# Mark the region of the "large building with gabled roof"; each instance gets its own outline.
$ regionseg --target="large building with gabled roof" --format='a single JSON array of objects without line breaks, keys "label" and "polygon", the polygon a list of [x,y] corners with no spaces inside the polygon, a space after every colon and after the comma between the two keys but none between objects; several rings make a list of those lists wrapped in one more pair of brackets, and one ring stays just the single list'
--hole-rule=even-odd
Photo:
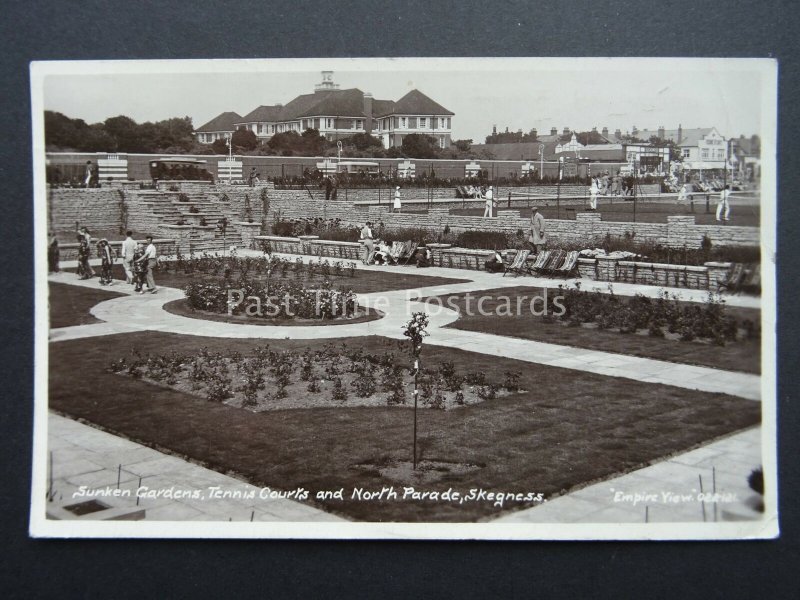
[{"label": "large building with gabled roof", "polygon": [[214,118],[200,127],[194,132],[198,141],[202,143],[210,144],[219,139],[224,139],[232,134],[236,128],[236,123],[243,119],[240,115],[234,112],[224,112]]},{"label": "large building with gabled roof", "polygon": [[[367,133],[378,137],[386,148],[401,146],[405,136],[411,134],[424,134],[434,137],[438,146],[442,148],[450,147],[451,140],[453,112],[445,108],[418,90],[412,90],[397,101],[374,99],[372,95],[356,88],[342,90],[333,81],[333,72],[323,70],[321,83],[316,85],[313,93],[300,95],[284,105],[260,106],[231,124],[230,134],[237,129],[247,129],[253,132],[261,143],[266,142],[274,135],[291,131],[301,133],[307,129],[316,129],[330,141],[346,138],[358,133]],[[204,126],[197,130],[197,140],[202,143],[211,143],[218,138],[209,136]],[[214,122],[231,113],[224,113],[210,122]]]}]

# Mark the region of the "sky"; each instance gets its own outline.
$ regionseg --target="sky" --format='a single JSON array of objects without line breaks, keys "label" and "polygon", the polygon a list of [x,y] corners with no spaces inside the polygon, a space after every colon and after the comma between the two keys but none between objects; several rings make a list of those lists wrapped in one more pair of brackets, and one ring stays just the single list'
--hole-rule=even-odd
[{"label": "sky", "polygon": [[378,99],[396,100],[415,87],[454,113],[453,138],[482,142],[496,124],[498,131],[537,128],[539,133],[549,133],[552,127],[582,131],[605,127],[629,131],[635,126],[640,129],[714,127],[725,137],[761,133],[763,78],[769,63],[745,59],[572,59],[334,59],[207,61],[101,61],[46,63],[42,98],[44,108],[93,123],[122,114],[141,122],[189,116],[197,128],[223,111],[234,111],[243,116],[260,105],[285,104],[299,94],[310,93],[321,80],[321,70],[332,70],[334,81],[343,89],[356,87]]}]

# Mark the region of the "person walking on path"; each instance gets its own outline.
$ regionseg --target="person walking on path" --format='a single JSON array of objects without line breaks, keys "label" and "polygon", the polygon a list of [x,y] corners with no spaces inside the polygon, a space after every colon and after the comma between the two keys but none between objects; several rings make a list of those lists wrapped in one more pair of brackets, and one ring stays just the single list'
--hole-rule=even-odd
[{"label": "person walking on path", "polygon": [[101,258],[102,269],[101,267],[100,285],[113,285],[112,268],[114,258],[112,254],[110,246],[107,239],[103,238],[98,243],[98,252]]},{"label": "person walking on path", "polygon": [[716,211],[716,221],[720,221],[722,216],[723,220],[727,222],[729,220],[730,210],[729,198],[730,196],[730,185],[725,185],[724,189],[720,193]]},{"label": "person walking on path", "polygon": [[131,284],[133,283],[133,267],[134,253],[137,245],[132,236],[132,231],[126,231],[126,238],[122,244],[121,251],[122,263],[126,278],[126,283]]},{"label": "person walking on path", "polygon": [[59,263],[60,257],[60,251],[57,238],[53,232],[51,231],[48,238],[48,271],[56,273],[60,271]]},{"label": "person walking on path", "polygon": [[87,255],[85,265],[85,270],[84,274],[88,277],[85,278],[94,277],[95,273],[89,262],[89,255],[91,252],[91,247],[92,239],[90,233],[86,227],[81,227],[78,232],[79,237],[78,240],[80,242],[82,238],[85,241],[87,250]]},{"label": "person walking on path", "polygon": [[[157,289],[154,280],[153,271],[157,263],[157,253],[152,236],[147,236],[146,240],[148,244],[143,255],[136,261],[146,266],[146,275],[147,291],[150,293],[156,293]],[[139,294],[144,293],[144,290],[139,290]]]},{"label": "person walking on path", "polygon": [[545,247],[547,240],[547,235],[545,229],[545,220],[542,214],[539,212],[538,207],[532,207],[531,220],[531,232],[529,236],[529,242],[533,247],[536,254],[539,254]]},{"label": "person walking on path", "polygon": [[593,211],[597,210],[597,198],[599,191],[598,181],[596,177],[592,177],[591,181],[590,192],[590,196],[589,209]]},{"label": "person walking on path", "polygon": [[254,187],[255,185],[255,181],[257,176],[256,169],[255,167],[252,167],[250,172],[248,176],[248,186],[250,187]]},{"label": "person walking on path", "polygon": [[493,187],[489,185],[489,187],[485,194],[485,204],[484,217],[494,217],[494,207],[495,205],[493,197]]},{"label": "person walking on path", "polygon": [[363,252],[363,258],[362,260],[364,265],[368,265],[372,263],[374,256],[374,248],[373,235],[371,227],[371,222],[366,222],[360,233],[360,238],[364,247]]},{"label": "person walking on path", "polygon": [[132,269],[133,273],[132,281],[135,286],[135,292],[141,292],[143,288],[146,272],[146,265],[139,260],[144,254],[144,246],[140,243],[136,243],[133,255]]},{"label": "person walking on path", "polygon": [[78,263],[77,274],[81,280],[90,279],[94,274],[89,264],[90,248],[85,237],[78,235],[77,238],[79,244],[78,251]]},{"label": "person walking on path", "polygon": [[401,211],[400,187],[401,186],[396,186],[394,194],[393,212],[400,213]]}]

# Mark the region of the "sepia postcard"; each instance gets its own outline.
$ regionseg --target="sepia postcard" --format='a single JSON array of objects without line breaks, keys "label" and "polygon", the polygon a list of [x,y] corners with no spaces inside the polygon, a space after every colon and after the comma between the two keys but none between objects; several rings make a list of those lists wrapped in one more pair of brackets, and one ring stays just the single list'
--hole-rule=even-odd
[{"label": "sepia postcard", "polygon": [[758,539],[778,537],[776,430],[776,209],[777,61],[764,59],[540,58],[334,59],[32,62],[31,66],[36,274],[35,413],[30,531],[33,537],[581,540]]}]

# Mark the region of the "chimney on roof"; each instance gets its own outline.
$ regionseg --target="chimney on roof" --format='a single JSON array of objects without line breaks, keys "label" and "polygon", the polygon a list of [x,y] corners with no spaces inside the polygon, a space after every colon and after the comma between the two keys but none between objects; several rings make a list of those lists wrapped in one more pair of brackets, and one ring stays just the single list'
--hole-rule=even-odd
[{"label": "chimney on roof", "polygon": [[493,126],[492,135],[496,135],[497,133],[497,128],[496,124],[494,125]]},{"label": "chimney on roof", "polygon": [[634,125],[632,128],[632,135],[635,136],[638,132],[638,130],[636,126]]},{"label": "chimney on roof", "polygon": [[678,137],[677,143],[681,143],[683,138],[682,131],[682,126],[683,125],[679,124],[677,137]]},{"label": "chimney on roof", "polygon": [[363,93],[363,111],[365,115],[365,131],[367,134],[371,134],[373,123],[373,97],[371,93]]},{"label": "chimney on roof", "polygon": [[570,128],[565,126],[563,129],[563,134],[566,135],[570,133]]},{"label": "chimney on roof", "polygon": [[622,137],[622,133],[620,128],[617,128],[615,131],[615,137],[619,139],[620,138]]},{"label": "chimney on roof", "polygon": [[607,138],[609,131],[607,127],[603,127],[602,130],[602,135]]},{"label": "chimney on roof", "polygon": [[557,134],[557,128],[553,127],[551,129],[550,135],[552,136],[556,136]]},{"label": "chimney on roof", "polygon": [[665,130],[664,126],[660,126],[658,129],[658,138],[662,140],[665,139]]},{"label": "chimney on roof", "polygon": [[597,133],[597,129],[596,126],[592,128],[592,133]]},{"label": "chimney on roof", "polygon": [[537,129],[535,128],[534,127],[531,131],[531,134],[535,140],[538,136]]}]

